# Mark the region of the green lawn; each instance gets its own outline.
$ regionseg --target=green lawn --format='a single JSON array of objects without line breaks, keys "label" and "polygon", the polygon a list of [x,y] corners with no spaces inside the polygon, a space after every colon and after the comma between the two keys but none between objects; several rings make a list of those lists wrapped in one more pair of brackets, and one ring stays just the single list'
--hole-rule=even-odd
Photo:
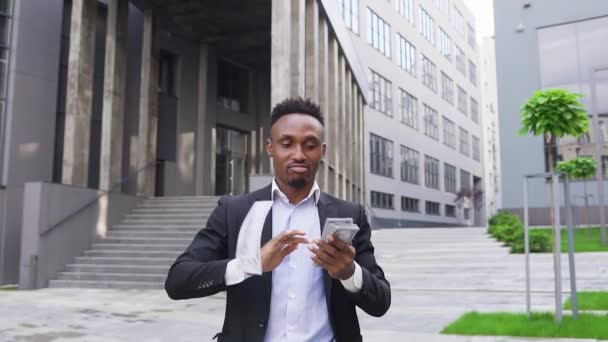
[{"label": "green lawn", "polygon": [[18,289],[17,286],[0,286],[0,291],[13,291]]},{"label": "green lawn", "polygon": [[[578,302],[578,306],[579,310],[604,310],[608,311],[608,292],[578,292],[577,295]],[[568,298],[564,306],[565,309],[571,309],[572,307],[571,298]]]},{"label": "green lawn", "polygon": [[571,316],[564,316],[563,321],[560,325],[555,323],[553,313],[533,313],[530,321],[525,314],[509,313],[484,313],[472,312],[466,314],[445,328],[441,333],[446,334],[469,335],[502,336],[535,337],[555,337],[601,339],[608,339],[608,315],[579,314],[579,318],[574,321]]},{"label": "green lawn", "polygon": [[[579,228],[575,229],[574,239],[576,252],[608,252],[608,246],[601,246],[601,232],[599,227],[592,227],[590,228]],[[567,252],[567,230],[562,228],[561,234],[562,252]],[[550,237],[552,228],[543,228],[541,229],[536,229],[546,232]]]}]

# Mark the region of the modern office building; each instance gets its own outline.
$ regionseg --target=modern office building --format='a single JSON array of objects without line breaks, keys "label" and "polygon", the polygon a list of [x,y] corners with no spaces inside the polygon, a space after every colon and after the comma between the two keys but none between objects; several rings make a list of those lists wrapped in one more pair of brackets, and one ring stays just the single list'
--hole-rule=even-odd
[{"label": "modern office building", "polygon": [[[479,48],[475,38],[475,21],[473,16],[460,0],[338,0],[346,26],[350,29],[355,48],[361,57],[372,89],[369,105],[365,111],[365,139],[369,147],[365,152],[369,204],[377,225],[387,227],[479,225],[484,224],[484,183],[481,93],[479,75]],[[455,201],[459,192],[468,196],[464,201]]]},{"label": "modern office building", "polygon": [[[577,156],[593,157],[596,141],[601,145],[601,166],[605,175],[608,156],[606,121],[608,112],[608,2],[588,0],[577,1],[557,0],[510,1],[494,0],[495,28],[500,124],[500,148],[502,161],[501,186],[503,197],[503,207],[518,212],[523,206],[523,175],[548,171],[547,154],[552,153],[555,161],[568,160]],[[592,75],[596,80],[596,90],[598,122],[593,121],[590,133],[578,138],[565,137],[552,146],[546,146],[543,137],[521,136],[516,135],[521,126],[519,108],[537,89],[554,88],[566,89],[583,95],[582,102],[591,117],[594,110],[592,103]],[[531,223],[547,225],[550,221],[548,188],[541,179],[530,183]],[[596,181],[590,181],[588,185],[591,208],[588,218],[590,224],[599,222],[599,211]],[[584,194],[582,180],[573,183],[573,199],[577,207],[582,207]],[[584,223],[580,220],[581,211],[577,209],[578,223]]]},{"label": "modern office building", "polygon": [[0,10],[0,283],[16,283],[20,271],[30,286],[42,286],[94,242],[104,238],[107,228],[128,213],[143,196],[213,196],[246,192],[270,181],[271,165],[265,151],[271,105],[289,96],[306,96],[318,101],[327,115],[328,157],[321,167],[318,179],[322,189],[345,199],[363,202],[365,197],[365,175],[360,167],[368,140],[363,134],[363,111],[369,96],[367,76],[334,0],[181,1],[175,0],[2,0]]}]

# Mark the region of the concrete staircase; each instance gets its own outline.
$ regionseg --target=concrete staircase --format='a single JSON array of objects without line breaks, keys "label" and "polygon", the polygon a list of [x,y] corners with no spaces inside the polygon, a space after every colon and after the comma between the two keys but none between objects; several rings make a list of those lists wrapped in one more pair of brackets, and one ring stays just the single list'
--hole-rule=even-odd
[{"label": "concrete staircase", "polygon": [[185,250],[197,232],[203,227],[212,211],[217,205],[218,197],[159,197],[146,200],[125,217],[123,221],[109,229],[106,238],[96,241],[90,250],[85,251],[84,256],[77,257],[74,263],[67,265],[65,271],[58,274],[56,279],[50,281],[49,287],[55,288],[66,287],[89,288],[157,289],[163,288],[168,269],[178,255]]}]

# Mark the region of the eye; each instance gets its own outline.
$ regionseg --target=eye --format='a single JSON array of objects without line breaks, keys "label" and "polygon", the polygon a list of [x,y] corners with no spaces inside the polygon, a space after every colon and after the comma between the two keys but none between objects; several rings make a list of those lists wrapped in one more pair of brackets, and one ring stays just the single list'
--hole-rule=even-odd
[{"label": "eye", "polygon": [[291,143],[289,142],[281,142],[280,145],[285,148],[289,148],[291,145]]},{"label": "eye", "polygon": [[308,150],[312,150],[316,148],[317,145],[315,144],[307,144],[306,147]]}]

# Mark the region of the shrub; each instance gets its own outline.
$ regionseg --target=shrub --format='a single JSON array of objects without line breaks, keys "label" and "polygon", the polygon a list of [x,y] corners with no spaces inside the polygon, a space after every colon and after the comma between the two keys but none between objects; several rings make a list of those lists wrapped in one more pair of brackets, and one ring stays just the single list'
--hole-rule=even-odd
[{"label": "shrub", "polygon": [[[530,230],[529,234],[530,252],[533,253],[539,253],[552,252],[552,245],[551,236],[550,232],[538,230]],[[524,239],[522,234],[522,238],[511,244],[511,253],[524,253]]]}]

